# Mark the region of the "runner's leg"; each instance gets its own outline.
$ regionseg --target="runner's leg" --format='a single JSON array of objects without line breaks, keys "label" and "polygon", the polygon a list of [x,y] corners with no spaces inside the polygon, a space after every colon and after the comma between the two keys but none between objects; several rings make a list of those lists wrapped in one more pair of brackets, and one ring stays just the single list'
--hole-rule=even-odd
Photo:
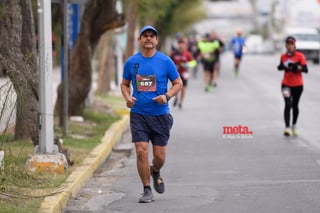
[{"label": "runner's leg", "polygon": [[152,162],[154,169],[155,172],[159,172],[160,170],[163,166],[165,162],[166,154],[166,146],[163,146],[153,145],[153,157]]},{"label": "runner's leg", "polygon": [[140,178],[142,182],[143,186],[150,186],[150,172],[149,168],[148,151],[148,146],[149,146],[148,142],[143,142],[135,142],[136,153],[137,159],[137,167]]},{"label": "runner's leg", "polygon": [[292,93],[292,102],[293,116],[293,120],[292,124],[295,125],[296,125],[298,119],[299,111],[299,105],[298,107],[300,99],[300,98],[302,94],[303,90],[303,89],[302,85],[301,87],[296,87],[291,89]]}]

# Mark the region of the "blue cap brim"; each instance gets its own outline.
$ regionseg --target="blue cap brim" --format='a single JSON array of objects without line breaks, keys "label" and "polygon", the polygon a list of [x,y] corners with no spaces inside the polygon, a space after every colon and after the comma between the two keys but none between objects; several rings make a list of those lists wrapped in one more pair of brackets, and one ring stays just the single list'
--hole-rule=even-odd
[{"label": "blue cap brim", "polygon": [[146,31],[153,31],[156,36],[158,36],[158,32],[153,26],[147,25],[148,26],[144,26],[140,31],[140,36]]}]

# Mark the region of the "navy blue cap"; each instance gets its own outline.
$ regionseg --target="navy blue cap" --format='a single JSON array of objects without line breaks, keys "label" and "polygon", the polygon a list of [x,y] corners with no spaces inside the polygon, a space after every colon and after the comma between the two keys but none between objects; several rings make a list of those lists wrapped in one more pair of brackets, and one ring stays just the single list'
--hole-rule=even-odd
[{"label": "navy blue cap", "polygon": [[149,31],[153,31],[156,36],[158,36],[158,32],[153,26],[149,25],[145,26],[140,30],[140,36],[146,31],[151,30]]}]

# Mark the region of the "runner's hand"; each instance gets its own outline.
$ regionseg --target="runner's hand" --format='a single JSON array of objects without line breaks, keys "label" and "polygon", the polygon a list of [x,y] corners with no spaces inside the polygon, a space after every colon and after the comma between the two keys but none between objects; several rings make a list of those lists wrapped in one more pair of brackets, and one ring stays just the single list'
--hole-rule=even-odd
[{"label": "runner's hand", "polygon": [[159,95],[151,99],[153,100],[160,104],[164,104],[167,103],[167,99],[165,95]]},{"label": "runner's hand", "polygon": [[132,108],[136,100],[136,98],[131,96],[126,102],[126,104],[128,108]]},{"label": "runner's hand", "polygon": [[289,70],[293,72],[296,72],[298,68],[297,69],[298,65],[297,63],[289,63],[288,66]]},{"label": "runner's hand", "polygon": [[280,71],[285,69],[285,67],[283,63],[282,63],[278,65],[277,69]]}]

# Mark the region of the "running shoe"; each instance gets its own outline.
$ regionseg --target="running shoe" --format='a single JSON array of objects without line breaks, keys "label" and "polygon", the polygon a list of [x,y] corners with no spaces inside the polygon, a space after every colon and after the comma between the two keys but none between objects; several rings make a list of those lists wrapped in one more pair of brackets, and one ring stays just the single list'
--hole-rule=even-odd
[{"label": "running shoe", "polygon": [[234,70],[234,76],[236,79],[239,75],[238,71],[236,70]]},{"label": "running shoe", "polygon": [[146,188],[146,190],[145,188],[141,198],[139,199],[139,203],[149,203],[153,201],[154,199],[153,200],[153,195],[151,190],[150,188]]},{"label": "running shoe", "polygon": [[207,85],[205,88],[205,92],[210,92],[212,90],[212,86],[211,85]]},{"label": "running shoe", "polygon": [[285,128],[284,133],[283,132],[284,136],[291,136],[292,134],[292,132],[290,128]]},{"label": "running shoe", "polygon": [[155,175],[153,166],[150,166],[150,175],[151,175],[153,179],[154,189],[159,193],[164,193],[165,189],[165,186],[163,180],[160,175],[160,173],[156,174]]},{"label": "running shoe", "polygon": [[296,126],[294,124],[292,127],[292,132],[293,136],[298,136],[299,132]]}]

